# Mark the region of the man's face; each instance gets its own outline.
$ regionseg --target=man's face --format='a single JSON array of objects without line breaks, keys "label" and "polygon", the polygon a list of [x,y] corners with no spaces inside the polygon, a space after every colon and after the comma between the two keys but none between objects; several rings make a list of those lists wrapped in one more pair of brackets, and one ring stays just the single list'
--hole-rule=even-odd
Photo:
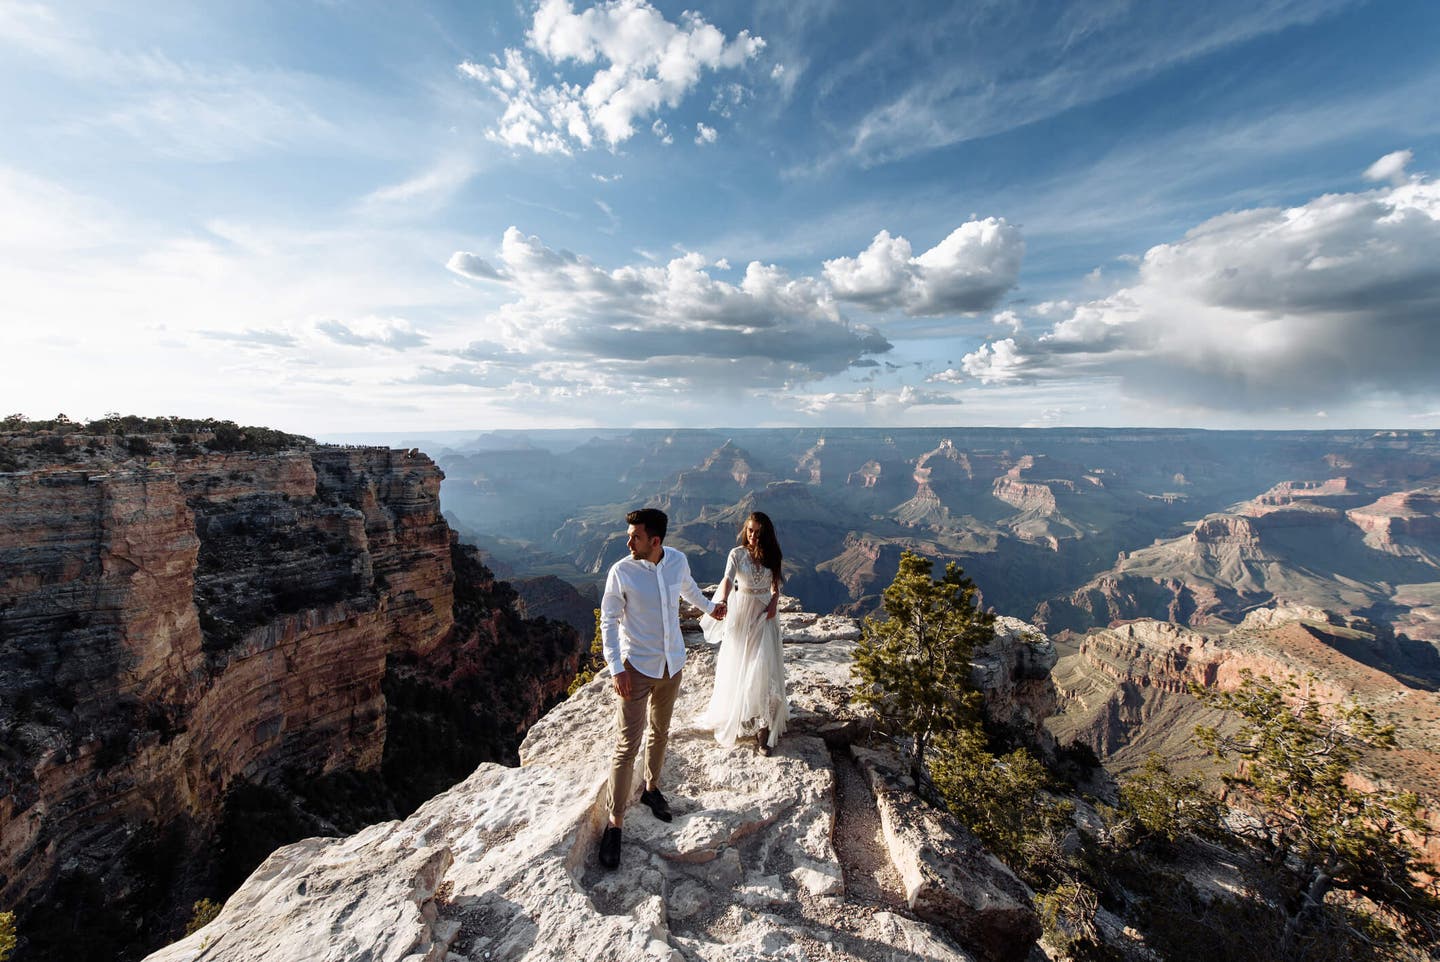
[{"label": "man's face", "polygon": [[651,536],[643,524],[632,524],[627,527],[627,546],[633,558],[639,560],[655,561],[655,555],[661,539]]}]

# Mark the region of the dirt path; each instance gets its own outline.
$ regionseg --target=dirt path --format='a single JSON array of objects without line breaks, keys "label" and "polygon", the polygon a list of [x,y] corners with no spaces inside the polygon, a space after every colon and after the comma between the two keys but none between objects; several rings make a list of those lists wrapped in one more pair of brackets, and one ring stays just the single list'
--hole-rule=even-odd
[{"label": "dirt path", "polygon": [[891,861],[883,839],[880,819],[869,787],[848,751],[841,749],[831,752],[836,776],[836,821],[833,840],[844,875],[847,901],[903,910],[907,907],[901,880]]}]

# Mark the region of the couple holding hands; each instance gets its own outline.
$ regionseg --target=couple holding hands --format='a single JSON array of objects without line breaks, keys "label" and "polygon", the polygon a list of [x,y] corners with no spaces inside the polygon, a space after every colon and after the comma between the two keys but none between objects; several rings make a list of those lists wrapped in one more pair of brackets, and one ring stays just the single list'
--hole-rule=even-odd
[{"label": "couple holding hands", "polygon": [[619,865],[622,823],[643,728],[645,732],[645,785],[639,799],[662,821],[671,821],[672,812],[658,784],[686,653],[679,625],[679,604],[681,597],[705,612],[700,622],[708,642],[720,644],[712,699],[698,724],[714,731],[717,742],[727,747],[752,734],[761,753],[769,756],[785,728],[788,717],[777,606],[780,592],[782,555],[772,522],[763,512],[753,512],[745,520],[713,602],[705,597],[692,577],[685,554],[664,545],[668,516],[656,508],[643,508],[626,515],[629,555],[610,567],[601,604],[600,619],[604,655],[617,696],[618,737],[608,781],[608,821],[599,846],[599,862],[609,870]]}]

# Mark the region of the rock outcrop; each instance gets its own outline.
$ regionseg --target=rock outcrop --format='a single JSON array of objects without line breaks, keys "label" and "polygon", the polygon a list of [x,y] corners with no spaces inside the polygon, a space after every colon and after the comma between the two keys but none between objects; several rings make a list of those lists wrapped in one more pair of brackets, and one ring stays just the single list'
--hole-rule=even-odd
[{"label": "rock outcrop", "polygon": [[[162,941],[188,916],[190,902],[253,868],[252,847],[402,813],[489,758],[510,758],[528,724],[566,689],[582,645],[573,632],[559,624],[523,622],[513,611],[514,596],[457,544],[439,511],[440,470],[418,452],[309,446],[269,453],[204,451],[205,438],[68,437],[45,465],[29,447],[10,460],[27,469],[0,475],[0,904],[18,908],[36,959],[100,953],[125,958]],[[462,732],[471,736],[453,756],[418,765],[414,747]]]},{"label": "rock outcrop", "polygon": [[[896,758],[850,746],[865,726],[850,701],[850,661],[859,628],[849,619],[800,612],[788,601],[782,613],[792,723],[774,756],[763,757],[746,744],[725,750],[695,724],[711,693],[715,655],[693,635],[662,782],[676,815],[667,825],[634,804],[626,817],[620,869],[605,873],[596,861],[607,758],[613,738],[610,681],[605,672],[547,714],[526,735],[519,769],[487,764],[406,819],[373,826],[347,839],[310,839],[274,852],[208,927],[150,957],[151,962],[372,959],[377,960],[735,960],[761,958],[1006,962],[1026,959],[1040,931],[1027,888],[953,820],[913,802]],[[1040,669],[1045,645],[1018,622],[993,649],[987,701],[1010,704],[1024,699],[998,689]]]},{"label": "rock outcrop", "polygon": [[[1088,633],[1075,651],[1059,660],[1051,676],[1060,698],[1060,711],[1045,722],[1062,745],[1078,741],[1090,746],[1113,773],[1137,768],[1152,751],[1178,767],[1213,772],[1194,738],[1195,725],[1226,727],[1234,721],[1190,695],[1190,685],[1233,691],[1247,673],[1292,682],[1324,705],[1352,701],[1370,709],[1381,723],[1396,725],[1397,750],[1367,754],[1359,771],[1372,785],[1418,793],[1434,825],[1440,822],[1440,696],[1433,685],[1396,675],[1387,665],[1403,655],[1404,645],[1380,626],[1306,607],[1284,607],[1254,611],[1238,627],[1198,629],[1146,619]],[[1428,857],[1440,865],[1440,845],[1432,838],[1418,841]]]},{"label": "rock outcrop", "polygon": [[1034,617],[1048,632],[1080,631],[1140,618],[1155,618],[1189,625],[1238,624],[1249,611],[1275,605],[1305,604],[1348,615],[1380,615],[1419,638],[1440,641],[1440,632],[1434,631],[1432,590],[1440,576],[1440,499],[1431,488],[1393,492],[1365,504],[1374,493],[1358,487],[1348,478],[1318,482],[1287,482],[1227,512],[1212,514],[1194,523],[1187,535],[1121,554],[1113,568],[1070,594],[1041,603]]}]

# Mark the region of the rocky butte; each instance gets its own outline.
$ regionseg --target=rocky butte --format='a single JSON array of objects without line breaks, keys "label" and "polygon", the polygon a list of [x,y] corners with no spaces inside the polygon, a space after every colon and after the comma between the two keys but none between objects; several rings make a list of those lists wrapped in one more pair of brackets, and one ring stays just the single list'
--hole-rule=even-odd
[{"label": "rocky butte", "polygon": [[439,514],[440,470],[415,450],[327,447],[273,432],[205,422],[165,434],[9,433],[0,436],[0,802],[0,904],[17,910],[27,958],[135,958],[179,933],[195,899],[225,895],[278,844],[403,815],[486,760],[513,759],[523,731],[566,690],[584,645],[568,625],[520,618],[513,590],[497,583]]}]

